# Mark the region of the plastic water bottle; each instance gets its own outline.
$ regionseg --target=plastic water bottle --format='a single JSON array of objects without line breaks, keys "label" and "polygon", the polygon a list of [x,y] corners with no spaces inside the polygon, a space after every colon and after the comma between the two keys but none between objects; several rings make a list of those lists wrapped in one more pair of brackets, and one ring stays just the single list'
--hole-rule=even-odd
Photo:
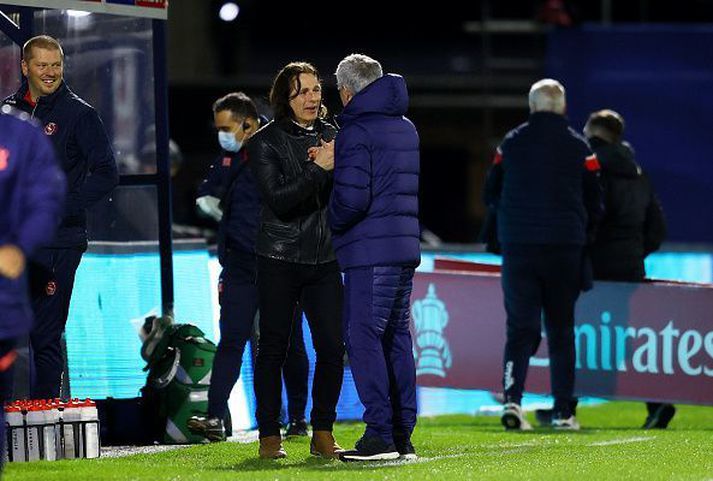
[{"label": "plastic water bottle", "polygon": [[98,413],[95,402],[89,399],[85,399],[80,405],[80,416],[83,430],[84,446],[84,457],[89,458],[98,458],[100,455],[100,447],[99,426]]},{"label": "plastic water bottle", "polygon": [[58,458],[57,453],[56,426],[58,419],[58,415],[51,401],[49,400],[41,404],[41,411],[43,415],[44,422],[42,431],[43,437],[43,460],[53,461]]},{"label": "plastic water bottle", "polygon": [[43,460],[43,430],[45,421],[41,406],[32,403],[27,409],[25,418],[26,420],[26,443],[27,461]]},{"label": "plastic water bottle", "polygon": [[25,425],[25,416],[20,405],[12,404],[5,407],[6,425],[7,429],[6,434],[6,459],[9,461],[26,461],[26,447],[25,436],[26,432]]},{"label": "plastic water bottle", "polygon": [[80,428],[81,414],[76,400],[72,400],[62,404],[62,419],[61,423],[63,444],[64,448],[63,453],[64,458],[71,459],[82,457],[83,443],[82,431]]}]

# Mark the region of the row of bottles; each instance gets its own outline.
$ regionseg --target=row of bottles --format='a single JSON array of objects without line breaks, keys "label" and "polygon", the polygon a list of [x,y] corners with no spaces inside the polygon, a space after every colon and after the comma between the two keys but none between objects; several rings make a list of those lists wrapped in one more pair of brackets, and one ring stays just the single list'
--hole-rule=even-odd
[{"label": "row of bottles", "polygon": [[81,400],[75,399],[65,402],[58,399],[50,400],[20,400],[5,404],[6,430],[6,446],[5,459],[9,461],[25,461],[88,458],[97,458],[100,454],[99,424],[96,404],[90,399]]}]

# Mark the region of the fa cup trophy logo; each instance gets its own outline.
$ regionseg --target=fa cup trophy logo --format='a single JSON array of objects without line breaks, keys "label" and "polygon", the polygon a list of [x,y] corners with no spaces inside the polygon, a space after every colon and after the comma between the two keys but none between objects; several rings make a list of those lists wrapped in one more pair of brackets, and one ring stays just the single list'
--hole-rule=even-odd
[{"label": "fa cup trophy logo", "polygon": [[430,283],[426,297],[415,302],[412,307],[412,314],[414,321],[416,336],[414,347],[414,356],[416,363],[416,375],[429,374],[441,377],[446,377],[446,370],[452,366],[452,359],[448,343],[442,333],[448,323],[449,315],[444,303],[437,297],[435,284]]}]

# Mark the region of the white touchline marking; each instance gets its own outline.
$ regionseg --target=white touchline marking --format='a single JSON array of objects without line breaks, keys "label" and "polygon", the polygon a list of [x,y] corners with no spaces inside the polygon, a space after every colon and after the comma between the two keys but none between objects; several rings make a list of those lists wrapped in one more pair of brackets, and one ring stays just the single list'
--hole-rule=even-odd
[{"label": "white touchline marking", "polygon": [[[342,463],[346,466],[351,466],[368,469],[380,467],[384,467],[401,466],[426,463],[440,460],[457,458],[465,456],[470,453],[459,453],[457,454],[452,454],[429,457],[424,457],[420,456],[416,459],[408,460],[403,460],[399,459],[387,461],[365,461]],[[328,463],[330,464],[319,465],[320,468],[333,468],[335,463]]]},{"label": "white touchline marking", "polygon": [[637,437],[627,438],[611,439],[613,440],[595,442],[587,444],[586,446],[605,446],[631,443],[651,441],[657,437],[655,436],[648,436],[646,437]]}]

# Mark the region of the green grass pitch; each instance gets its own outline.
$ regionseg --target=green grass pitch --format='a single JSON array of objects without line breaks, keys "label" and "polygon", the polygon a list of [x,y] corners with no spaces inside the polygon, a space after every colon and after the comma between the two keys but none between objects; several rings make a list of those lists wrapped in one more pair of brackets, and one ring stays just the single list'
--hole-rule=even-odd
[{"label": "green grass pitch", "polygon": [[[414,462],[350,463],[317,459],[308,454],[309,440],[286,440],[287,460],[271,461],[257,459],[257,444],[222,443],[196,446],[155,454],[101,459],[13,464],[7,467],[4,480],[8,481],[97,480],[248,480],[252,481],[269,480],[471,480],[686,480],[713,481],[713,408],[680,406],[668,430],[646,431],[639,429],[645,416],[644,404],[615,402],[579,410],[578,417],[583,426],[582,431],[566,433],[537,428],[533,433],[505,433],[496,417],[448,416],[420,419],[413,440],[420,459]],[[343,447],[351,447],[363,430],[362,423],[341,423],[335,429],[336,437]]]}]

